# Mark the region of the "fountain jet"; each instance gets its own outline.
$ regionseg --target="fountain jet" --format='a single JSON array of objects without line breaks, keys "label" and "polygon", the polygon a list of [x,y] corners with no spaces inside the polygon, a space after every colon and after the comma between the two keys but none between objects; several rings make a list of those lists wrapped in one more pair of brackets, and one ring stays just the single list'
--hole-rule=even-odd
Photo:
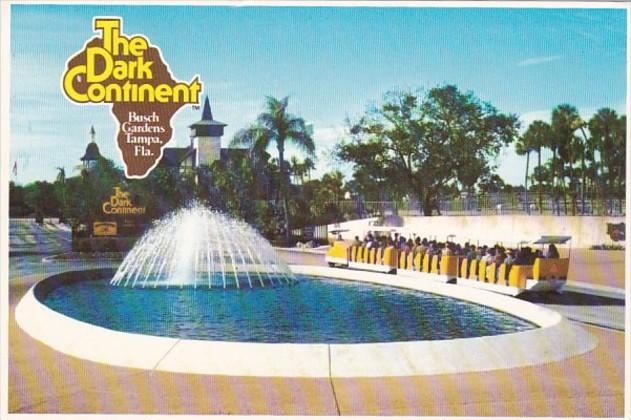
[{"label": "fountain jet", "polygon": [[296,283],[295,278],[285,263],[281,261],[269,242],[248,224],[199,205],[179,210],[155,223],[153,227],[146,232],[125,258],[109,284],[116,286],[150,288],[168,287],[245,288],[266,287]]}]

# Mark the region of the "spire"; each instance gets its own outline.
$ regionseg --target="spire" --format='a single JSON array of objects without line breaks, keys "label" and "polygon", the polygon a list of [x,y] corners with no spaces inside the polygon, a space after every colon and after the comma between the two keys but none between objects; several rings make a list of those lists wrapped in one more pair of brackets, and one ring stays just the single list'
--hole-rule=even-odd
[{"label": "spire", "polygon": [[208,97],[206,96],[202,113],[202,119],[188,126],[192,129],[191,133],[191,137],[209,136],[214,137],[223,135],[224,128],[226,124],[219,121],[214,121]]},{"label": "spire", "polygon": [[90,133],[91,142],[94,143],[95,143],[95,135],[96,133],[93,125],[92,125],[89,133]]},{"label": "spire", "polygon": [[206,96],[203,109],[202,116],[202,121],[211,121],[214,119],[213,118],[209,102],[208,96]]}]

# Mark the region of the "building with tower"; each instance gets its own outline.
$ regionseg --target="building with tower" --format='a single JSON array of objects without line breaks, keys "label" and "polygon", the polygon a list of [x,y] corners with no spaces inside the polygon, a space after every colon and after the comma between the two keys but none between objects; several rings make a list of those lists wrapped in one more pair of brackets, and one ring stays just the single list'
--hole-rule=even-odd
[{"label": "building with tower", "polygon": [[190,125],[190,144],[186,147],[168,147],[163,149],[163,155],[159,166],[179,171],[181,174],[203,166],[210,167],[216,160],[227,161],[238,155],[243,155],[247,153],[247,149],[225,148],[221,148],[221,139],[224,133],[224,128],[228,125],[214,119],[208,97],[206,97],[203,106],[201,120]]},{"label": "building with tower", "polygon": [[90,141],[86,149],[84,155],[80,159],[83,165],[83,168],[87,170],[91,170],[95,167],[98,160],[101,156],[98,146],[96,143],[96,133],[94,127],[95,126],[91,126],[90,132]]}]

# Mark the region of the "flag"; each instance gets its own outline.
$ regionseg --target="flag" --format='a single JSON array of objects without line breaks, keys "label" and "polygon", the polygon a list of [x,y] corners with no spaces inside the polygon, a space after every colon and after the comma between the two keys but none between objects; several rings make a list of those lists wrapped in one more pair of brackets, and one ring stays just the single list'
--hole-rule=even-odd
[{"label": "flag", "polygon": [[14,176],[17,176],[17,172],[18,170],[17,165],[17,161],[15,161],[12,171]]}]

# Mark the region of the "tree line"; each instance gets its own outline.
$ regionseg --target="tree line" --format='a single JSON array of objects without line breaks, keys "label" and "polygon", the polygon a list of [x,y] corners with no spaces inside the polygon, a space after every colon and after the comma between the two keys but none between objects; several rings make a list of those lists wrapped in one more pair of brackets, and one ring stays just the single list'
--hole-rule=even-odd
[{"label": "tree line", "polygon": [[[603,202],[612,197],[625,198],[626,117],[608,108],[599,109],[588,121],[582,120],[576,108],[565,103],[551,110],[550,123],[538,120],[523,129],[516,115],[502,112],[470,92],[463,92],[453,85],[444,85],[427,90],[392,91],[385,94],[381,103],[367,108],[364,114],[354,121],[348,120],[346,134],[335,145],[335,156],[340,162],[352,165],[352,175],[347,181],[338,169],[313,180],[311,172],[315,169],[315,146],[312,127],[302,118],[289,112],[289,98],[266,97],[262,111],[252,123],[234,135],[230,147],[242,149],[227,160],[218,160],[211,165],[182,171],[159,166],[142,180],[129,180],[111,160],[100,158],[92,169],[80,167],[77,176],[68,177],[61,167],[54,182],[37,181],[24,186],[10,184],[10,217],[34,216],[39,219],[45,216],[60,217],[70,223],[90,223],[101,216],[101,203],[109,197],[114,186],[120,186],[130,193],[133,201],[147,207],[147,219],[152,220],[194,200],[199,201],[251,223],[269,238],[289,241],[291,228],[330,223],[359,216],[354,208],[341,205],[345,198],[360,201],[396,201],[416,199],[425,215],[434,215],[439,200],[469,194],[512,189],[497,175],[497,159],[503,149],[514,143],[515,152],[526,156],[524,186],[520,187],[541,210],[543,197],[553,197],[559,210],[563,200],[566,214],[584,213],[585,198],[597,198]],[[286,160],[286,147],[290,144],[302,152],[302,160],[294,156]],[[529,164],[534,153],[537,165]]]},{"label": "tree line", "polygon": [[[530,190],[537,194],[538,208],[542,208],[542,194],[550,194],[557,203],[556,210],[560,212],[559,200],[563,197],[564,211],[568,214],[568,196],[571,204],[570,214],[585,213],[586,198],[599,199],[605,208],[607,199],[612,198],[624,199],[625,193],[626,171],[626,116],[620,116],[611,108],[600,108],[588,121],[582,120],[575,106],[564,104],[552,109],[550,123],[538,120],[531,123],[515,145],[516,153],[527,156],[524,183],[527,192],[529,179],[534,184]],[[529,171],[530,154],[534,152],[537,156],[537,164],[531,175]],[[542,163],[541,155],[544,148],[552,152],[552,158]]]},{"label": "tree line", "polygon": [[[361,196],[369,200],[399,200],[415,196],[425,215],[433,215],[438,200],[494,190],[493,186],[507,187],[497,173],[497,159],[502,149],[513,143],[517,154],[526,155],[525,191],[536,195],[540,212],[543,208],[543,195],[552,197],[559,213],[562,199],[566,214],[577,214],[580,205],[584,209],[586,197],[600,199],[603,207],[609,198],[623,199],[625,191],[626,119],[607,107],[600,109],[587,121],[583,121],[575,107],[567,104],[556,106],[551,112],[551,123],[535,120],[520,134],[521,124],[517,116],[500,112],[492,104],[482,101],[471,92],[462,92],[454,85],[444,85],[425,91],[389,91],[379,106],[372,106],[356,121],[347,121],[349,136],[337,144],[337,156],[342,161],[351,163],[353,167],[352,185]],[[537,153],[537,165],[531,173],[530,154]],[[551,151],[552,157],[542,162],[543,149]],[[571,205],[568,213],[568,198]]]}]

